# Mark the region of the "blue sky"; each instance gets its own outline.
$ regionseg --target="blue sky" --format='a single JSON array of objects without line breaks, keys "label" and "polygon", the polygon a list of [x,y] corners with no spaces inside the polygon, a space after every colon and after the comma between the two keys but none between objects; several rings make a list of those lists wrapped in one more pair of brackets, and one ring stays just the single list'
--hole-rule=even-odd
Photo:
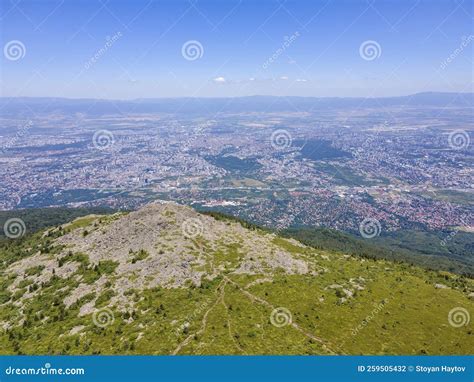
[{"label": "blue sky", "polygon": [[3,52],[0,72],[2,96],[42,96],[126,99],[148,97],[277,95],[326,96],[392,96],[424,91],[473,91],[473,2],[468,0],[394,1],[338,0],[289,1],[251,0],[207,1],[97,0],[13,1],[1,0],[0,39]]}]

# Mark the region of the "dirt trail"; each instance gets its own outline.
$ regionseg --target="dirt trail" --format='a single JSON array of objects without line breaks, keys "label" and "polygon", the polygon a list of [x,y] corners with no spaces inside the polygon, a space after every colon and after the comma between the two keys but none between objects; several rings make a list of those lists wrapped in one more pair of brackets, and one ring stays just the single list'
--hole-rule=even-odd
[{"label": "dirt trail", "polygon": [[238,342],[232,334],[232,330],[230,321],[229,308],[225,302],[225,293],[223,293],[221,297],[222,299],[221,301],[226,311],[227,318],[227,322],[228,334],[230,338],[239,350],[241,354],[245,354],[245,352],[242,348]]},{"label": "dirt trail", "polygon": [[175,355],[194,338],[194,336],[202,334],[205,330],[207,325],[207,320],[208,316],[211,311],[216,305],[222,301],[223,295],[225,291],[225,286],[228,281],[225,277],[222,281],[217,288],[217,290],[221,289],[219,294],[217,298],[210,308],[205,312],[202,320],[200,329],[195,333],[191,334],[182,341],[172,353],[172,355]]},{"label": "dirt trail", "polygon": [[[212,305],[204,314],[200,328],[197,332],[191,334],[182,341],[172,353],[174,355],[178,354],[184,346],[185,347],[196,335],[201,335],[206,330],[208,314],[221,302],[228,311],[228,309],[224,299],[225,290],[225,286],[229,283],[235,286],[246,296],[253,302],[257,302],[272,309],[276,309],[277,308],[267,301],[259,297],[254,295],[241,287],[241,286],[226,276],[223,276],[224,278],[217,288],[220,292]],[[325,350],[332,354],[344,354],[343,352],[334,350],[337,347],[325,340],[310,333],[292,321],[289,325],[311,340],[320,343]],[[243,349],[238,345],[232,335],[228,318],[227,319],[229,335],[241,352],[244,353]]]},{"label": "dirt trail", "polygon": [[[291,321],[290,326],[291,326],[307,337],[321,344],[325,350],[333,354],[345,354],[341,352],[333,350],[333,345],[328,345],[328,341],[324,340],[321,338],[313,335],[302,328],[297,324]],[[250,299],[254,302],[257,302],[273,309],[277,308],[268,302],[252,294],[230,279],[226,276],[224,276],[224,280],[234,285],[244,294]]]}]

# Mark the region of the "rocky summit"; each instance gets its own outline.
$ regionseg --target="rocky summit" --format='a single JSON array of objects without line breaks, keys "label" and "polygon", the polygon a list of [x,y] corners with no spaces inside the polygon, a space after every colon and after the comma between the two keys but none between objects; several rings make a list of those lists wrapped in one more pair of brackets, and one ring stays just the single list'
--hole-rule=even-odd
[{"label": "rocky summit", "polygon": [[233,219],[202,214],[189,207],[167,202],[154,202],[136,211],[86,216],[32,235],[21,241],[12,241],[1,251],[0,350],[5,354],[469,354],[474,344],[470,314],[473,310],[472,294],[474,287],[471,279],[449,273],[424,270],[408,264],[364,258],[319,250],[259,228],[249,229]]}]

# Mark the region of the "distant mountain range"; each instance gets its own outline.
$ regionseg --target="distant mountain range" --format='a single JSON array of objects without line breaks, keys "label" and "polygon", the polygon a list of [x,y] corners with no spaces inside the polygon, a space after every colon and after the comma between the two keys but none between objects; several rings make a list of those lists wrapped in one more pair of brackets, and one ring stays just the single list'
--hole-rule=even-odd
[{"label": "distant mountain range", "polygon": [[223,112],[233,112],[237,113],[248,112],[296,111],[311,111],[356,108],[398,107],[474,107],[474,93],[459,93],[425,92],[406,96],[375,98],[332,97],[257,96],[226,98],[147,98],[132,100],[76,99],[61,98],[23,97],[16,98],[8,97],[0,98],[0,113],[5,116],[12,115],[23,115],[53,113],[84,113],[90,115],[96,115],[130,113],[180,113],[197,114]]}]

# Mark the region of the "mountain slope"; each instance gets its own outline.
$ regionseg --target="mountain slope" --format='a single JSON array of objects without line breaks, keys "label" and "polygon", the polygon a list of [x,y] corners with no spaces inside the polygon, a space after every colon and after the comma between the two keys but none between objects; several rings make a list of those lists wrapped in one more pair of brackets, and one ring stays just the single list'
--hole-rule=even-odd
[{"label": "mountain slope", "polygon": [[91,215],[17,242],[12,241],[0,251],[0,329],[0,352],[34,354],[299,354],[469,354],[474,344],[470,315],[474,306],[469,297],[474,289],[473,280],[444,272],[431,272],[407,265],[381,260],[371,260],[317,250],[261,230],[245,228],[237,222],[215,219],[186,207],[170,203],[152,203],[137,211],[104,216]]}]

